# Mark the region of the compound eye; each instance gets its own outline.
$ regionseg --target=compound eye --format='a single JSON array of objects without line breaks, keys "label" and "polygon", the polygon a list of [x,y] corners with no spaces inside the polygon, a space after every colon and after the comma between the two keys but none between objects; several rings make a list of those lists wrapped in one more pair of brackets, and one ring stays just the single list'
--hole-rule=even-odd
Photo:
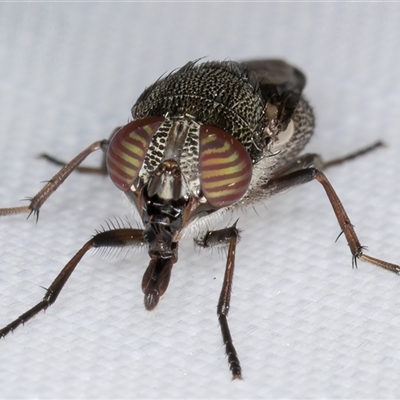
[{"label": "compound eye", "polygon": [[226,132],[217,128],[211,126],[203,125],[200,129],[200,144],[199,167],[201,188],[205,197],[210,205],[216,209],[229,206],[240,200],[246,192],[250,183],[252,176],[252,162],[250,157],[243,145],[236,139]]},{"label": "compound eye", "polygon": [[154,134],[165,120],[159,117],[149,117],[139,120],[130,122],[115,133],[109,144],[106,156],[106,161],[108,173],[112,181],[120,190],[125,191],[129,190],[138,176],[142,166],[151,141]]}]

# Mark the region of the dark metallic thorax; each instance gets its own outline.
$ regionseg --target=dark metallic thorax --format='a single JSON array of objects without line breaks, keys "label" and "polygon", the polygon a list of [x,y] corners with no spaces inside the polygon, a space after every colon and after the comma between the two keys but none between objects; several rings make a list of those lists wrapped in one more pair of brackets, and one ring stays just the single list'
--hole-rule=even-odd
[{"label": "dark metallic thorax", "polygon": [[235,62],[209,62],[198,65],[194,62],[190,62],[186,66],[158,81],[143,92],[132,109],[133,119],[139,119],[151,116],[163,116],[167,115],[171,118],[189,115],[198,123],[214,126],[227,132],[240,141],[249,153],[252,159],[256,161],[262,156],[262,147],[260,143],[260,136],[265,124],[263,116],[265,103],[257,91],[248,81],[246,75]]}]

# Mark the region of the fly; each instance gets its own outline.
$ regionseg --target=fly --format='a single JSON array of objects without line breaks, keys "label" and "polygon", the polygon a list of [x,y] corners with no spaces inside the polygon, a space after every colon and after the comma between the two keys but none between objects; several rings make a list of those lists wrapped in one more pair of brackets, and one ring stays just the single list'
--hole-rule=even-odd
[{"label": "fly", "polygon": [[[186,230],[213,215],[226,213],[237,207],[244,207],[310,181],[317,180],[325,190],[341,229],[349,245],[354,266],[358,258],[398,274],[400,267],[365,254],[349,218],[338,197],[322,170],[361,155],[381,145],[380,142],[337,160],[325,162],[316,154],[299,155],[313,134],[314,126],[314,113],[302,94],[307,79],[301,71],[281,60],[255,60],[247,62],[191,62],[167,76],[158,80],[141,94],[132,109],[132,121],[114,131],[109,139],[94,142],[69,162],[65,163],[49,155],[42,155],[48,160],[61,166],[61,170],[32,198],[28,206],[0,209],[0,216],[23,213],[34,214],[37,219],[42,205],[73,171],[109,175],[116,187],[124,193],[139,213],[143,228],[137,229],[109,226],[108,230],[96,233],[75,255],[61,271],[47,290],[42,301],[0,330],[0,339],[54,303],[65,284],[84,255],[91,249],[147,245],[150,260],[141,282],[146,310],[153,310],[167,289],[173,267],[178,259],[179,241]],[[193,240],[201,247],[224,246],[228,248],[224,278],[217,308],[217,313],[232,379],[242,379],[242,372],[237,352],[233,344],[228,322],[237,244],[240,238],[236,223],[231,227],[205,232]],[[97,150],[103,150],[104,159],[99,169],[79,166],[86,157]]]}]

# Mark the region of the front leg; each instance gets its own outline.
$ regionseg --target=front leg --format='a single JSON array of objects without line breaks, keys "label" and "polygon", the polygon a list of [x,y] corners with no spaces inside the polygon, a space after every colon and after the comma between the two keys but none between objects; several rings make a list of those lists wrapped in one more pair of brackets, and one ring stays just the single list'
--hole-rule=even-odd
[{"label": "front leg", "polygon": [[24,206],[4,208],[0,208],[0,216],[4,216],[14,214],[29,213],[28,217],[32,214],[36,215],[36,219],[38,219],[40,209],[43,204],[58,188],[68,177],[73,171],[77,169],[82,162],[92,153],[100,149],[104,151],[107,149],[108,143],[107,139],[95,142],[85,149],[69,162],[63,166],[63,168],[56,174],[53,177],[34,197],[30,199],[30,203],[28,206]]},{"label": "front leg", "polygon": [[[104,142],[102,147],[103,155],[100,166],[96,167],[77,166],[74,171],[86,174],[94,174],[107,176],[108,173],[106,163],[105,154],[107,150],[108,145],[110,141],[114,135],[121,127],[119,126],[113,130],[108,140]],[[38,156],[39,159],[44,159],[51,163],[60,167],[65,167],[68,163],[56,157],[46,153],[43,153]]]},{"label": "front leg", "polygon": [[42,300],[29,310],[24,313],[0,330],[0,339],[4,337],[9,333],[13,331],[19,326],[24,324],[35,316],[41,311],[44,311],[55,302],[58,296],[71,275],[82,258],[89,250],[96,248],[135,247],[141,246],[143,241],[143,231],[138,229],[122,228],[118,228],[98,233],[89,240],[75,255],[60,272],[47,290]]},{"label": "front leg", "polygon": [[217,313],[227,356],[230,369],[232,373],[232,379],[242,379],[242,376],[240,363],[230,332],[227,318],[229,313],[231,296],[235,261],[236,245],[239,239],[239,232],[235,224],[231,227],[214,231],[209,231],[201,238],[195,239],[195,242],[202,247],[229,246],[224,278],[217,308]]}]

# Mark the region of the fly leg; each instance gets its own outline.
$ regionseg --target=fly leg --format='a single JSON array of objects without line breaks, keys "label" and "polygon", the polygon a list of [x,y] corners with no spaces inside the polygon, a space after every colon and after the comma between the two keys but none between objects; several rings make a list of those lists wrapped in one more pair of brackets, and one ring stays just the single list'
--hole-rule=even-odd
[{"label": "fly leg", "polygon": [[0,329],[0,338],[4,337],[9,333],[15,330],[19,325],[23,324],[31,319],[42,310],[44,311],[55,302],[60,292],[82,258],[90,249],[97,248],[140,246],[143,240],[143,234],[142,230],[134,229],[116,229],[98,233],[83,246],[67,264],[58,275],[47,290],[45,295],[40,302],[2,329]]},{"label": "fly leg", "polygon": [[315,168],[306,168],[275,177],[262,187],[266,193],[267,197],[277,194],[291,188],[311,181],[315,179],[322,185],[327,195],[342,231],[345,236],[351,251],[353,258],[353,266],[356,266],[357,259],[366,261],[400,275],[400,266],[367,255],[363,253],[364,249],[359,240],[348,216],[338,196],[326,176],[319,170]]},{"label": "fly leg", "polygon": [[376,149],[381,147],[385,147],[385,146],[384,142],[380,141],[378,141],[366,147],[358,150],[345,156],[338,158],[325,162],[323,162],[321,167],[316,167],[320,169],[325,169],[332,166],[338,165],[343,163],[354,159],[358,157],[366,154]]},{"label": "fly leg", "polygon": [[240,363],[230,332],[227,318],[229,313],[231,296],[235,261],[236,245],[239,238],[239,232],[235,223],[232,227],[208,232],[202,239],[195,239],[195,242],[202,247],[210,247],[222,245],[229,245],[226,265],[222,288],[219,299],[217,309],[217,313],[227,356],[232,375],[232,379],[242,379],[242,376]]},{"label": "fly leg", "polygon": [[[90,174],[107,175],[107,168],[106,164],[105,155],[108,143],[102,148],[104,155],[101,162],[100,167],[91,167],[79,166],[75,168],[75,171],[81,173]],[[38,156],[39,159],[44,159],[51,163],[60,167],[64,167],[67,163],[53,156],[46,153],[43,153]],[[116,127],[112,132],[109,138],[108,142],[109,142],[114,135],[121,127]]]},{"label": "fly leg", "polygon": [[40,208],[43,204],[52,194],[67,178],[73,171],[77,169],[84,159],[90,154],[100,149],[104,151],[107,147],[109,142],[105,140],[95,142],[80,153],[68,163],[64,165],[62,169],[56,174],[53,177],[30,201],[30,204],[26,206],[4,208],[0,208],[0,216],[23,213],[29,213],[28,218],[33,212],[38,220]]},{"label": "fly leg", "polygon": [[282,167],[273,172],[273,177],[277,177],[292,172],[308,168],[313,167],[319,170],[324,170],[330,167],[338,165],[354,159],[373,151],[378,148],[386,146],[382,141],[377,141],[375,143],[339,158],[333,159],[325,162],[319,154],[312,153],[308,153],[298,157],[291,161],[287,163]]},{"label": "fly leg", "polygon": [[[106,163],[104,155],[101,162],[101,163],[99,167],[94,167],[80,166],[75,168],[75,171],[78,172],[86,174],[90,174],[107,175],[107,170]],[[49,162],[60,167],[64,167],[67,163],[57,158],[46,153],[43,153],[38,156],[38,159],[44,159]]]}]

